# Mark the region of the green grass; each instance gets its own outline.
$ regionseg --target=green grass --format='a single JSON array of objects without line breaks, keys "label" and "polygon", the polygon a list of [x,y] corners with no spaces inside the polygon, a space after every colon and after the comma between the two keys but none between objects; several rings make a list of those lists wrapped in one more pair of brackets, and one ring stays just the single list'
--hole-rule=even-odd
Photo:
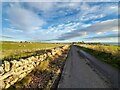
[{"label": "green grass", "polygon": [[53,48],[56,47],[64,45],[65,44],[56,44],[46,43],[36,42],[28,43],[22,42],[24,43],[14,42],[9,42],[3,41],[5,42],[0,42],[0,47],[1,45],[0,50],[1,51],[0,54],[1,52],[0,56],[1,54],[0,59],[3,60],[9,60],[14,59],[25,58],[30,56],[34,56],[35,55],[40,54],[41,51],[43,51],[43,49]]},{"label": "green grass", "polygon": [[114,67],[118,68],[119,70],[120,68],[120,47],[118,46],[112,46],[98,45],[86,45],[84,46],[79,46],[79,48],[85,51],[94,56],[100,60],[113,66]]}]

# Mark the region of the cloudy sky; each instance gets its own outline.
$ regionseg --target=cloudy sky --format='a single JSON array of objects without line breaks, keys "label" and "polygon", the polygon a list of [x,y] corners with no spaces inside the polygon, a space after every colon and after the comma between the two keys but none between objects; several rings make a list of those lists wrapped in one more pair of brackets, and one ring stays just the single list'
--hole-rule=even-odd
[{"label": "cloudy sky", "polygon": [[2,33],[0,36],[2,39],[0,40],[11,40],[18,41],[22,40],[27,41],[38,41],[59,42],[70,42],[74,41],[99,42],[117,42],[118,40],[118,3],[116,2],[76,2],[71,1],[67,2],[2,2]]}]

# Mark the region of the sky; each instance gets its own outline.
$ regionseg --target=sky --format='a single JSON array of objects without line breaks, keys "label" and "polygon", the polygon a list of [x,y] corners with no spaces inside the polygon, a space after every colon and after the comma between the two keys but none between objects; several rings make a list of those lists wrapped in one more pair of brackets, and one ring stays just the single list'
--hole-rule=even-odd
[{"label": "sky", "polygon": [[0,27],[2,27],[2,32],[0,35],[0,40],[11,41],[36,41],[57,42],[71,42],[75,41],[96,42],[118,42],[118,3],[116,2],[76,2],[72,1],[64,2],[59,2],[55,1],[57,2],[2,2],[2,6],[0,3],[2,10],[0,10],[2,13],[2,18],[0,18],[2,20],[1,24],[2,23]]}]

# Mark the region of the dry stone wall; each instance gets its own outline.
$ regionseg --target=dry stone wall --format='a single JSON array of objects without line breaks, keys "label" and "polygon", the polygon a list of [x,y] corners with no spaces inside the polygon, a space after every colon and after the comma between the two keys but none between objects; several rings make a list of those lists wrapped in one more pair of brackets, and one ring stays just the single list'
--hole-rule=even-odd
[{"label": "dry stone wall", "polygon": [[52,48],[50,52],[44,53],[41,55],[37,56],[33,56],[25,59],[21,59],[18,61],[14,60],[10,61],[3,61],[5,62],[1,65],[3,66],[0,66],[0,89],[6,89],[8,88],[16,82],[20,81],[21,80],[32,71],[35,67],[39,65],[41,61],[45,60],[49,57],[51,57],[57,54],[60,55],[61,55],[63,51],[67,49],[67,48],[70,46],[66,45],[62,47],[58,47],[53,49]]}]

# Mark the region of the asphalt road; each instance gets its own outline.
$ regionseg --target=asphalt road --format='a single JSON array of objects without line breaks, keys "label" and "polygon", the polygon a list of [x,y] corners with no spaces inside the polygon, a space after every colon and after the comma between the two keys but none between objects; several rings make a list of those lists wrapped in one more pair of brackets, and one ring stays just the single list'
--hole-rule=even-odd
[{"label": "asphalt road", "polygon": [[58,88],[111,88],[111,84],[99,74],[92,68],[91,68],[89,64],[87,64],[87,61],[85,57],[83,57],[79,54],[78,53],[77,51],[80,49],[76,48],[78,47],[72,46],[69,53],[68,57],[66,61],[66,63],[63,70],[60,81],[59,80]]}]

